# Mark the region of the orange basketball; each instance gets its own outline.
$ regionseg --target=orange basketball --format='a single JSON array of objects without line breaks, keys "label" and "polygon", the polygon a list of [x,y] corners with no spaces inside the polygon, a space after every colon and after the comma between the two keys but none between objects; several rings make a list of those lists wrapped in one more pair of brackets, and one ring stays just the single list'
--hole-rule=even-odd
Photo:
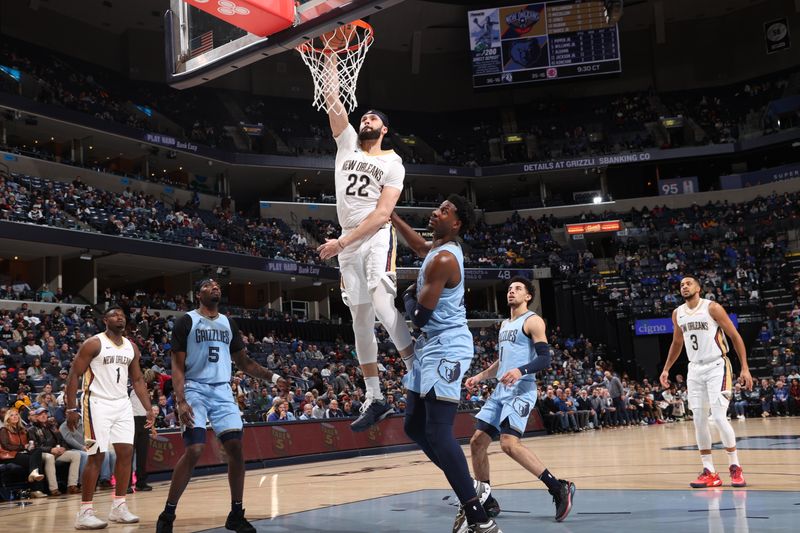
[{"label": "orange basketball", "polygon": [[347,23],[341,26],[334,31],[323,34],[323,42],[325,42],[325,48],[336,51],[342,50],[348,47],[350,43],[356,35],[356,25]]}]

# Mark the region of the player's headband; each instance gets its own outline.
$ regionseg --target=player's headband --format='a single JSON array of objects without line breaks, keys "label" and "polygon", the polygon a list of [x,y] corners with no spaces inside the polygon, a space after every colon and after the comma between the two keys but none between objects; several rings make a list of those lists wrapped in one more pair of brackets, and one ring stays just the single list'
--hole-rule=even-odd
[{"label": "player's headband", "polygon": [[388,116],[384,113],[378,110],[373,109],[369,109],[371,110],[366,111],[362,117],[367,114],[371,114],[375,115],[379,117],[383,123],[384,126],[388,128],[389,126],[389,121]]},{"label": "player's headband", "polygon": [[196,291],[198,292],[205,286],[209,284],[216,283],[216,280],[212,278],[206,278],[197,282],[196,287]]}]

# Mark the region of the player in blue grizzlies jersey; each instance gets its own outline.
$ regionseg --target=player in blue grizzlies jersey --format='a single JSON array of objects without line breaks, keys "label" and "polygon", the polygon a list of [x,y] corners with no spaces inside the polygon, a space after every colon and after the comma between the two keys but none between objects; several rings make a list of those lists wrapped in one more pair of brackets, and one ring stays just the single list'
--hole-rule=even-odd
[{"label": "player in blue grizzlies jersey", "polygon": [[248,357],[236,323],[218,311],[221,294],[220,285],[213,279],[204,279],[198,285],[199,308],[186,314],[175,323],[172,336],[172,378],[177,408],[183,429],[183,437],[186,450],[177,463],[172,478],[165,509],[159,516],[156,529],[157,533],[172,533],[177,504],[191,477],[192,470],[201,456],[205,445],[207,419],[223,446],[227,455],[232,507],[225,524],[225,528],[242,533],[255,533],[256,529],[245,519],[242,507],[245,467],[242,449],[242,437],[243,423],[231,389],[232,363],[252,377],[272,381],[273,373]]},{"label": "player in blue grizzlies jersey", "polygon": [[461,503],[453,529],[453,533],[500,533],[499,527],[485,512],[481,498],[489,496],[488,487],[473,483],[463,451],[453,435],[453,425],[460,397],[461,383],[474,355],[472,336],[467,326],[464,302],[464,256],[458,238],[473,225],[475,217],[473,208],[464,197],[452,195],[431,214],[429,226],[433,233],[433,242],[427,242],[396,214],[392,214],[392,222],[411,249],[424,260],[419,272],[418,281],[403,294],[406,311],[413,323],[422,333],[415,346],[415,358],[404,380],[408,395],[404,429],[408,436],[417,443],[431,461],[442,470]]},{"label": "player in blue grizzlies jersey", "polygon": [[[535,287],[531,281],[522,277],[515,277],[510,282],[507,293],[507,300],[510,310],[510,317],[502,323],[498,341],[499,359],[482,372],[469,378],[465,383],[466,389],[473,389],[482,381],[500,376],[496,388],[476,417],[476,430],[470,442],[473,468],[475,478],[490,487],[490,468],[487,451],[493,439],[499,436],[502,450],[524,468],[534,475],[547,486],[556,506],[556,521],[563,521],[570,512],[575,488],[574,483],[554,477],[536,455],[521,443],[521,438],[526,428],[528,417],[534,408],[537,398],[536,372],[548,368],[551,362],[550,347],[547,342],[545,323],[542,318],[527,309],[535,294]],[[484,505],[488,515],[495,516],[501,511],[498,502],[490,495]]]}]

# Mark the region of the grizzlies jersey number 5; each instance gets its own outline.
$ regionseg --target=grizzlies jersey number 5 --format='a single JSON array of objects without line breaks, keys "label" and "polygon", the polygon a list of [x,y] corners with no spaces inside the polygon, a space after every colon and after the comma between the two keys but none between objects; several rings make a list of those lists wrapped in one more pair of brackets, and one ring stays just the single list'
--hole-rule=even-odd
[{"label": "grizzlies jersey number 5", "polygon": [[228,383],[231,378],[232,363],[231,354],[245,348],[238,327],[234,321],[221,314],[212,319],[200,314],[197,310],[193,310],[178,320],[173,331],[172,351],[186,351],[185,368],[185,377],[186,381],[210,384]]}]

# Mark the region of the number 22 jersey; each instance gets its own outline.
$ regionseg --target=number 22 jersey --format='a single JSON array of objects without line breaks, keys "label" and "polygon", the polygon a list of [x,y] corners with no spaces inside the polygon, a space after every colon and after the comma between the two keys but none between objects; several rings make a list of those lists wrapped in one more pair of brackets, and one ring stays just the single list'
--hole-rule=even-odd
[{"label": "number 22 jersey", "polygon": [[186,351],[185,368],[185,381],[212,384],[230,383],[232,374],[232,365],[231,354],[245,348],[238,327],[234,321],[220,313],[213,319],[200,314],[196,309],[179,318],[173,329],[171,348],[173,352]]},{"label": "number 22 jersey", "polygon": [[353,229],[375,210],[384,185],[402,190],[405,173],[401,157],[393,151],[387,151],[379,155],[371,156],[360,149],[358,134],[352,125],[348,125],[340,135],[335,138],[338,147],[335,165],[335,189],[338,220],[343,229]]}]

